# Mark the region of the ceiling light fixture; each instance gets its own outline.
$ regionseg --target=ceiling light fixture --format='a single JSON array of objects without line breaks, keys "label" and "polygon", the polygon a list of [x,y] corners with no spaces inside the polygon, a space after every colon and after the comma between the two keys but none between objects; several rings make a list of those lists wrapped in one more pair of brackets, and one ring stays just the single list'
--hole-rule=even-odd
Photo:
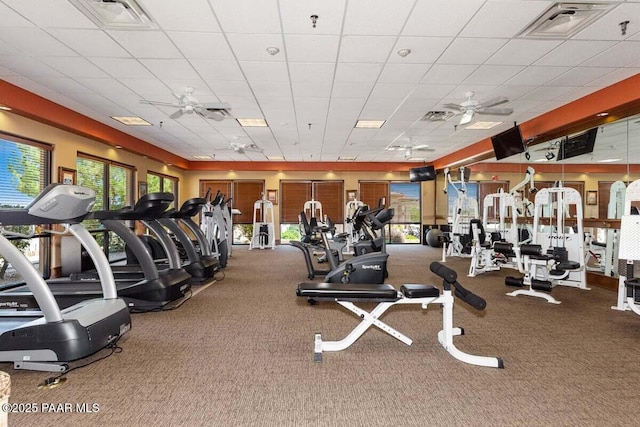
[{"label": "ceiling light fixture", "polygon": [[616,162],[621,160],[623,159],[617,158],[609,158],[607,159],[600,160],[597,162],[602,163],[611,163]]},{"label": "ceiling light fixture", "polygon": [[355,128],[361,128],[378,129],[382,127],[386,121],[384,120],[358,120],[355,126]]},{"label": "ceiling light fixture", "polygon": [[130,126],[152,126],[152,124],[141,118],[136,116],[111,116],[111,118],[125,125]]},{"label": "ceiling light fixture", "polygon": [[283,161],[285,160],[283,156],[266,156],[268,160],[275,161]]},{"label": "ceiling light fixture", "polygon": [[0,105],[0,110],[7,111],[11,111],[12,109],[12,108],[2,105]]},{"label": "ceiling light fixture", "polygon": [[504,122],[493,122],[485,121],[487,122],[479,121],[477,122],[476,122],[471,125],[465,127],[465,129],[470,130],[486,130],[491,129],[502,124]]},{"label": "ceiling light fixture", "polygon": [[607,112],[603,112],[599,113],[595,116],[600,117],[605,117],[609,115],[609,113]]},{"label": "ceiling light fixture", "polygon": [[268,125],[265,119],[259,118],[238,118],[237,121],[242,127],[268,127]]},{"label": "ceiling light fixture", "polygon": [[355,161],[357,158],[357,156],[339,156],[338,159],[338,161]]},{"label": "ceiling light fixture", "polygon": [[401,57],[406,57],[412,52],[410,51],[412,50],[404,48],[406,49],[401,49],[397,51],[397,54]]},{"label": "ceiling light fixture", "polygon": [[193,155],[193,158],[197,160],[213,160],[214,158],[213,156],[207,155]]}]

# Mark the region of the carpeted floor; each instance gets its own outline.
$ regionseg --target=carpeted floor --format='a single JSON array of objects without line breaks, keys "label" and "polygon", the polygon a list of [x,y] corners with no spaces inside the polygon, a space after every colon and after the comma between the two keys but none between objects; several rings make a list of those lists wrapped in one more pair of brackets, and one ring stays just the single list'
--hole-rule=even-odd
[{"label": "carpeted floor", "polygon": [[[465,327],[465,335],[453,338],[459,349],[473,354],[502,357],[505,370],[467,365],[453,358],[437,342],[443,311],[436,304],[423,311],[418,305],[394,306],[382,318],[415,341],[410,347],[377,330],[370,330],[348,350],[325,354],[323,363],[313,363],[313,334],[321,331],[325,339],[340,339],[358,323],[358,318],[332,302],[313,306],[295,295],[296,283],[307,280],[302,255],[296,248],[281,245],[274,250],[248,251],[246,247],[235,247],[224,277],[174,311],[133,315],[133,329],[121,342],[122,352],[69,374],[67,382],[52,390],[37,390],[37,386],[48,374],[14,371],[8,363],[0,367],[12,376],[11,403],[34,403],[39,410],[52,407],[46,404],[72,404],[74,413],[9,414],[9,425],[112,426],[392,426],[454,425],[459,426],[628,426],[637,423],[637,388],[640,383],[640,316],[611,310],[617,296],[613,292],[596,287],[589,291],[558,287],[552,293],[563,303],[557,306],[533,297],[507,297],[503,278],[515,272],[503,271],[467,278],[469,259],[452,259],[446,264],[459,272],[461,283],[487,300],[487,308],[482,314],[456,301],[453,326]],[[441,284],[428,269],[430,262],[440,260],[440,250],[422,246],[389,246],[389,284],[418,283]],[[86,403],[93,413],[76,413],[76,403]]]}]

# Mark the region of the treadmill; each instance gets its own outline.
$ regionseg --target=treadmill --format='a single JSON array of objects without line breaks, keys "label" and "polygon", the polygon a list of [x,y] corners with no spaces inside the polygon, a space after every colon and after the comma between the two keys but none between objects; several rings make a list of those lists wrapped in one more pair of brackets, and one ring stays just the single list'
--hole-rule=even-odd
[{"label": "treadmill", "polygon": [[67,362],[84,358],[115,342],[131,328],[130,313],[124,301],[117,297],[114,279],[110,273],[108,261],[97,243],[80,223],[87,215],[95,202],[95,192],[87,188],[73,185],[51,184],[25,209],[0,209],[0,224],[8,225],[64,224],[73,235],[91,238],[100,255],[94,261],[99,268],[101,279],[101,295],[97,298],[86,300],[62,310],[57,303],[53,294],[33,264],[4,235],[0,234],[0,254],[26,279],[26,285],[41,308],[41,315],[35,319],[23,316],[0,318],[0,361],[14,363],[14,368],[58,372],[65,372],[68,368]]},{"label": "treadmill", "polygon": [[[171,231],[171,232],[179,242],[186,253],[187,258],[187,262],[183,263],[183,267],[192,276],[192,280],[198,282],[203,282],[211,279],[219,266],[217,257],[213,255],[203,232],[191,218],[198,214],[207,203],[205,198],[197,197],[188,200],[184,202],[179,210],[171,209],[165,212],[162,218],[158,218],[157,222]],[[196,239],[195,243],[182,227],[182,224]],[[199,253],[196,247],[196,244],[201,252]],[[162,230],[157,230],[158,234]]]},{"label": "treadmill", "polygon": [[[138,247],[140,265],[137,269],[143,268],[144,278],[137,276],[126,277],[119,273],[115,282],[117,295],[123,299],[131,311],[150,311],[159,310],[170,302],[183,298],[190,288],[189,280],[191,276],[182,268],[161,270],[159,272],[139,237],[121,221],[157,216],[165,210],[173,200],[173,195],[169,193],[150,193],[140,199],[133,208],[129,207],[111,211],[99,211],[86,215],[86,218],[100,219],[106,228],[117,233],[129,245]],[[87,299],[96,298],[102,295],[101,281],[102,275],[98,259],[106,256],[95,240],[81,224],[71,225],[70,230],[90,255],[97,269],[95,273],[83,275],[73,275],[69,278],[49,279],[47,283],[60,308],[65,308]],[[26,284],[10,288],[0,292],[0,316],[5,316],[18,314],[30,317],[41,309],[33,294]],[[110,266],[107,261],[107,268],[112,278],[114,266]],[[78,234],[73,232],[73,228],[81,228],[84,233]],[[12,224],[21,224],[19,215]],[[46,188],[43,194],[48,193]]]}]

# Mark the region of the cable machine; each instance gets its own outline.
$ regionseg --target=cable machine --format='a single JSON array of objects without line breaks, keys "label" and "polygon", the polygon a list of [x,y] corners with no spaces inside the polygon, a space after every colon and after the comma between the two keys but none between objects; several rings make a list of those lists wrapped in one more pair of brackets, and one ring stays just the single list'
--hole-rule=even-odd
[{"label": "cable machine", "polygon": [[[506,294],[510,296],[526,295],[545,299],[550,303],[558,304],[561,303],[549,294],[553,287],[560,285],[588,290],[586,283],[586,270],[584,262],[584,241],[582,199],[579,192],[573,188],[563,187],[554,187],[540,190],[536,195],[535,200],[532,244],[521,245],[521,252],[526,275],[522,278],[507,277],[505,283],[509,286],[525,287],[529,289],[521,289]],[[575,206],[576,212],[576,229],[564,225],[571,206]],[[549,225],[542,225],[543,212],[548,212]]]},{"label": "cable machine", "polygon": [[254,203],[253,222],[253,235],[250,243],[249,250],[256,249],[264,249],[268,248],[275,249],[275,241],[274,218],[273,203],[264,197],[264,193],[262,197]]},{"label": "cable machine", "polygon": [[468,170],[464,166],[459,169],[459,181],[453,181],[449,168],[445,168],[444,172],[445,176],[444,193],[447,194],[449,184],[454,188],[457,194],[453,215],[453,221],[449,232],[445,233],[445,237],[443,247],[443,255],[442,262],[446,261],[446,256],[471,257],[471,251],[472,231],[471,226],[472,220],[479,218],[479,211],[477,199],[467,197],[466,181],[468,181]]},{"label": "cable machine", "polygon": [[621,219],[621,223],[619,245],[619,258],[626,261],[626,267],[625,271],[620,273],[619,280],[617,304],[612,309],[623,311],[629,310],[640,315],[640,277],[636,277],[635,272],[636,261],[640,260],[640,215],[637,215],[637,210],[632,208],[632,202],[640,201],[640,180],[635,180],[626,189],[623,213]]}]

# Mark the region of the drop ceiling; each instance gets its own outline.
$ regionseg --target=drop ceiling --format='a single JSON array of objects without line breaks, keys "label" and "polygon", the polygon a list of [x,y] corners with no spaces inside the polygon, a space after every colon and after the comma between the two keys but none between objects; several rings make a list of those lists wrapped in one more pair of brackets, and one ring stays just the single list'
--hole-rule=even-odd
[{"label": "drop ceiling", "polygon": [[[292,161],[338,161],[341,157],[362,161],[404,161],[404,150],[386,151],[388,145],[419,144],[434,150],[413,155],[429,162],[564,105],[640,72],[640,1],[600,1],[612,6],[603,16],[570,38],[544,40],[519,37],[520,33],[555,2],[540,0],[393,0],[233,0],[137,0],[153,22],[153,29],[102,29],[68,0],[0,0],[0,78],[6,81],[189,160],[212,158],[230,161],[265,161],[270,158]],[[473,121],[499,121],[503,124],[488,130],[469,130],[459,124],[459,115],[444,121],[421,120],[429,111],[443,111],[442,104],[464,102],[470,90],[478,101],[504,96],[510,101],[502,106],[514,109],[510,116],[475,115]],[[200,103],[228,102],[233,118],[266,118],[269,127],[242,127],[232,118],[218,121],[188,113],[171,120],[175,108],[140,103],[140,99],[171,102],[189,86]],[[153,126],[126,126],[114,121],[111,116],[139,116]],[[355,129],[356,120],[385,120],[380,129]],[[236,152],[228,146],[247,143],[260,147],[263,151]],[[619,23],[630,21],[623,36]],[[411,50],[407,56],[397,54],[402,48]],[[314,29],[310,15],[319,16]]]}]

